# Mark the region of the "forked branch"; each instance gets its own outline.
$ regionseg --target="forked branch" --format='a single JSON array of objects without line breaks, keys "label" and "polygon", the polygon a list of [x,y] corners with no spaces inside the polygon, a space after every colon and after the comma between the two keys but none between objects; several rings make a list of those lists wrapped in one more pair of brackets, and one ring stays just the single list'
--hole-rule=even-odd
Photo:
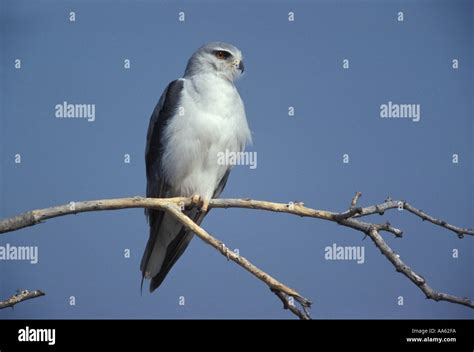
[{"label": "forked branch", "polygon": [[[437,301],[442,300],[474,308],[474,302],[467,298],[461,298],[433,290],[426,282],[424,278],[417,274],[401,260],[399,256],[389,247],[380,234],[381,230],[402,238],[403,231],[386,222],[378,224],[362,221],[360,218],[370,215],[377,214],[383,215],[385,211],[394,209],[405,210],[425,220],[454,232],[461,238],[465,235],[474,236],[474,230],[470,228],[462,228],[433,217],[416,208],[404,201],[399,201],[388,198],[383,203],[366,207],[357,207],[361,193],[357,192],[351,201],[349,209],[342,212],[334,212],[309,208],[298,202],[278,203],[246,199],[214,199],[210,201],[209,208],[239,208],[254,209],[291,214],[303,217],[311,217],[333,222],[343,226],[355,229],[369,236],[382,253],[394,266],[396,270],[402,273],[424,292],[427,298]],[[67,204],[44,209],[34,210],[9,218],[0,221],[0,234],[18,230],[22,228],[35,225],[51,218],[84,212],[136,208],[147,208],[164,210],[170,213],[187,228],[226,257],[242,267],[268,286],[283,303],[283,307],[287,309],[301,319],[310,319],[308,309],[312,302],[304,297],[295,290],[287,286],[255,266],[247,259],[231,251],[221,242],[195,223],[182,212],[183,209],[195,206],[192,198],[181,197],[161,199],[151,198],[133,197],[79,202],[71,202]],[[300,307],[295,307],[294,300],[298,303]]]}]

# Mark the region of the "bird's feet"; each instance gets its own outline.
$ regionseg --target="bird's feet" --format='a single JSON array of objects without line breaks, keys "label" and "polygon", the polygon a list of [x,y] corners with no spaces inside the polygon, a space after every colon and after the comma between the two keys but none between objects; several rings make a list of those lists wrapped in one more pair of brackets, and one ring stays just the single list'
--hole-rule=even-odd
[{"label": "bird's feet", "polygon": [[207,199],[197,194],[196,194],[192,196],[192,202],[194,205],[199,207],[201,212],[205,213],[207,212],[209,207],[210,199]]}]

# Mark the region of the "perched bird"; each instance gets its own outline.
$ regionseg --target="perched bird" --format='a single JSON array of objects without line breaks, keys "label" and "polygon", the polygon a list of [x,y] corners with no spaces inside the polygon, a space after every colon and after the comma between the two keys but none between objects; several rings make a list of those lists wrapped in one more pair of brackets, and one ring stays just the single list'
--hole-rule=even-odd
[{"label": "perched bird", "polygon": [[[150,118],[145,155],[147,184],[146,197],[162,198],[179,196],[199,198],[200,206],[184,212],[199,225],[207,212],[210,199],[218,197],[225,187],[232,166],[218,161],[218,155],[227,151],[235,153],[243,152],[246,144],[251,142],[251,136],[246,117],[243,102],[233,82],[245,71],[241,52],[235,46],[220,42],[212,42],[201,47],[190,58],[184,73],[184,77],[171,82],[164,91]],[[184,252],[194,234],[187,230],[171,215],[159,210],[146,209],[149,226],[149,238],[141,262],[142,279],[150,279],[150,293],[161,284],[172,267]]]}]

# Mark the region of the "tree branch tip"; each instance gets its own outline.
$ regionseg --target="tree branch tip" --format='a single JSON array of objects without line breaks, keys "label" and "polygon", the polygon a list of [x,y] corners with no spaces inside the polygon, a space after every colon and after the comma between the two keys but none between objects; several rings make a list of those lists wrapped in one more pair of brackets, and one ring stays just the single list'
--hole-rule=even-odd
[{"label": "tree branch tip", "polygon": [[303,306],[303,310],[307,317],[307,320],[311,320],[311,317],[309,312],[306,307]]},{"label": "tree branch tip", "polygon": [[359,199],[362,195],[362,193],[360,192],[356,192],[354,196],[351,201],[350,209],[355,208]]},{"label": "tree branch tip", "polygon": [[312,303],[313,302],[301,296],[299,296],[293,295],[292,297],[298,301],[303,307],[311,308]]},{"label": "tree branch tip", "polygon": [[18,289],[16,294],[12,295],[11,297],[4,301],[0,301],[0,309],[4,309],[10,307],[13,309],[14,306],[19,303],[27,300],[43,296],[46,294],[43,291],[39,290],[30,291],[28,290],[20,290]]}]

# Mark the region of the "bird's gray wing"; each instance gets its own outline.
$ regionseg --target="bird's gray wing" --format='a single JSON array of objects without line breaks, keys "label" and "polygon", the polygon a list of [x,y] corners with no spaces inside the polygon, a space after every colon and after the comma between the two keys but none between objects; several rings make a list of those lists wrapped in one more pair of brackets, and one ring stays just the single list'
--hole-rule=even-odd
[{"label": "bird's gray wing", "polygon": [[[178,106],[179,98],[184,84],[184,80],[175,80],[170,83],[164,91],[151,116],[148,129],[145,156],[146,167],[147,187],[146,193],[148,197],[160,197],[166,194],[170,187],[166,185],[164,179],[161,174],[161,159],[163,151],[163,132],[165,127],[173,116]],[[157,216],[161,211],[149,209],[145,209],[145,213],[148,217],[151,226],[159,217]]]},{"label": "bird's gray wing", "polygon": [[230,174],[231,168],[229,167],[221,179],[213,194],[213,198],[218,198],[222,192],[225,187],[226,184],[229,176]]},{"label": "bird's gray wing", "polygon": [[[146,193],[147,197],[162,198],[169,196],[170,186],[166,182],[162,174],[161,165],[164,137],[164,129],[176,112],[181,92],[183,88],[184,80],[175,80],[167,86],[155,108],[150,119],[147,136],[145,156],[147,184]],[[160,234],[160,228],[165,214],[163,211],[152,209],[146,209],[145,214],[147,215],[150,231],[149,238],[141,261],[142,281],[144,276],[157,239]]]}]

